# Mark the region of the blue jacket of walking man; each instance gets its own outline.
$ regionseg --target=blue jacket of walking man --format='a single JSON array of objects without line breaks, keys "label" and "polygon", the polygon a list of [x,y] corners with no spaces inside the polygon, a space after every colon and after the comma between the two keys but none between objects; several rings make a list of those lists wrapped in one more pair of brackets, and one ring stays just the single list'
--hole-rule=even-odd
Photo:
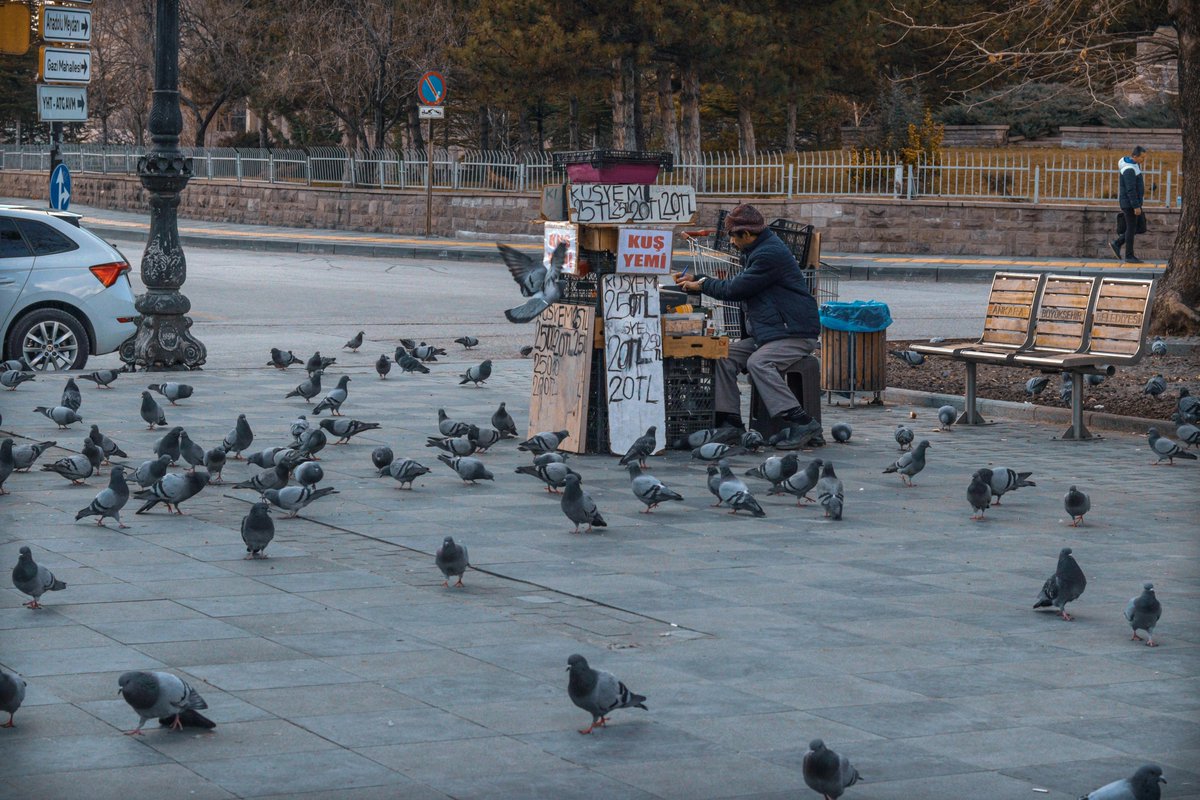
[{"label": "blue jacket of walking man", "polygon": [[742,303],[747,337],[730,345],[728,355],[718,363],[714,378],[716,424],[744,428],[737,377],[740,371],[748,372],[769,414],[797,430],[795,438],[821,442],[821,427],[799,403],[787,384],[784,372],[817,348],[820,326],[817,306],[798,263],[782,240],[767,227],[763,215],[751,204],[741,204],[726,216],[725,227],[732,245],[741,251],[744,268],[737,276],[725,279],[703,276],[694,279],[681,273],[673,273],[676,285],[688,292],[698,292],[719,300]]},{"label": "blue jacket of walking man", "polygon": [[[1138,224],[1143,213],[1144,187],[1144,178],[1142,172],[1142,165],[1145,159],[1146,149],[1140,146],[1134,146],[1130,155],[1122,158],[1119,163],[1119,183],[1118,198],[1122,216],[1124,231],[1118,231],[1118,237],[1109,244],[1117,258],[1127,263],[1143,263],[1134,255],[1134,241],[1138,228]],[[1125,252],[1122,258],[1122,244]]]}]

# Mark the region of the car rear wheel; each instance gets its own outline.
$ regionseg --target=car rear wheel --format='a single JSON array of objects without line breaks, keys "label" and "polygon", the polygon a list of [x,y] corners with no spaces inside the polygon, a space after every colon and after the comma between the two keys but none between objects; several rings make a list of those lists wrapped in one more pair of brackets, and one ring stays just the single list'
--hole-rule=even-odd
[{"label": "car rear wheel", "polygon": [[90,342],[85,327],[75,316],[58,309],[46,308],[32,311],[20,318],[10,331],[6,349],[9,358],[23,358],[34,371],[56,371],[84,368],[90,351]]}]

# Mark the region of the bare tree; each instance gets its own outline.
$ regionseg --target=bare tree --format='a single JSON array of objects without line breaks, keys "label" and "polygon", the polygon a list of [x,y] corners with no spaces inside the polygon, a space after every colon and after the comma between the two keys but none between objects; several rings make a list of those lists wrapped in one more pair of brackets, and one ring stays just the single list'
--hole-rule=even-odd
[{"label": "bare tree", "polygon": [[92,20],[93,77],[89,87],[92,125],[102,144],[119,143],[144,144],[153,84],[153,54],[151,45],[153,26],[153,0],[111,0],[96,6]]}]

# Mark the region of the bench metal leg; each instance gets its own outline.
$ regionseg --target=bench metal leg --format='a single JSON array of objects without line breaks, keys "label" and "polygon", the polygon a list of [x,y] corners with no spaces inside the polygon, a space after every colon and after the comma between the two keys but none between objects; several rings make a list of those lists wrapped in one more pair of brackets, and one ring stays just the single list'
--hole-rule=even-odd
[{"label": "bench metal leg", "polygon": [[1064,434],[1062,438],[1066,440],[1086,440],[1094,437],[1083,424],[1083,374],[1079,372],[1071,372],[1072,390],[1072,426]]},{"label": "bench metal leg", "polygon": [[974,362],[966,361],[965,365],[966,369],[966,381],[965,406],[964,411],[958,420],[957,424],[977,425],[988,424],[977,411],[977,366]]}]

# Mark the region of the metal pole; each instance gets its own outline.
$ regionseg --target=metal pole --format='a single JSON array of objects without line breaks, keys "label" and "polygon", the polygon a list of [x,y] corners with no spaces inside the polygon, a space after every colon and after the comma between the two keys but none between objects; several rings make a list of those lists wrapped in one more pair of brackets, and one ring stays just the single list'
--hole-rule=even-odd
[{"label": "metal pole", "polygon": [[1033,195],[1032,202],[1035,204],[1039,203],[1040,193],[1040,165],[1034,167]]},{"label": "metal pole", "polygon": [[428,121],[428,125],[426,141],[427,155],[426,190],[426,210],[425,233],[425,237],[431,237],[432,223],[432,193],[433,171],[433,121],[431,117]]},{"label": "metal pole", "polygon": [[[60,122],[51,122],[51,143],[49,168],[51,178],[57,166],[63,161],[61,149],[63,124]],[[48,206],[50,205],[48,192]]]}]

